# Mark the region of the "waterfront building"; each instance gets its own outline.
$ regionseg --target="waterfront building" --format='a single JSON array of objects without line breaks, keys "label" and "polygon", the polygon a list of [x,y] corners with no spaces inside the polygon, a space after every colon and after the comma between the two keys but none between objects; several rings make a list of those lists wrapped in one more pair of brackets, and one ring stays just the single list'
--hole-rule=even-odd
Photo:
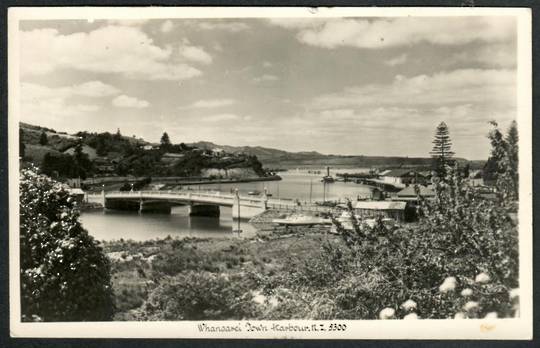
[{"label": "waterfront building", "polygon": [[391,218],[397,221],[404,221],[405,217],[405,209],[408,203],[400,201],[357,201],[354,207],[355,211],[355,215],[362,219],[382,217],[383,218]]}]

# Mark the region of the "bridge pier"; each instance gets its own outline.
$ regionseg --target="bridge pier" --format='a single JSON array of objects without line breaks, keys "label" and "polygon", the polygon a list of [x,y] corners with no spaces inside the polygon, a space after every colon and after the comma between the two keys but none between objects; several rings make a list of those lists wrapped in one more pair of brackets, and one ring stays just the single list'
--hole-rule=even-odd
[{"label": "bridge pier", "polygon": [[218,205],[198,204],[191,204],[189,207],[189,215],[192,216],[198,216],[219,217],[220,215],[220,208]]}]

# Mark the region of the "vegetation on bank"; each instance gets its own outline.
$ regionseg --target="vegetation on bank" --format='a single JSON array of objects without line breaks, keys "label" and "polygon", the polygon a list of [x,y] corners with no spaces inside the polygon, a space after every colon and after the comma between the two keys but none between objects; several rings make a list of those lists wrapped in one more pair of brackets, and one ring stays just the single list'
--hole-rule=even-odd
[{"label": "vegetation on bank", "polygon": [[256,156],[245,154],[233,154],[202,149],[184,144],[172,144],[167,133],[163,134],[160,144],[151,144],[141,139],[123,136],[119,129],[115,134],[107,133],[99,133],[79,132],[74,135],[58,133],[53,130],[25,124],[21,124],[20,133],[20,152],[24,161],[39,165],[44,173],[55,178],[84,178],[96,176],[124,176],[128,175],[139,176],[166,176],[189,177],[204,176],[209,169],[219,172],[222,176],[226,177],[229,171],[239,168],[249,170],[252,176],[264,176],[268,174]]}]

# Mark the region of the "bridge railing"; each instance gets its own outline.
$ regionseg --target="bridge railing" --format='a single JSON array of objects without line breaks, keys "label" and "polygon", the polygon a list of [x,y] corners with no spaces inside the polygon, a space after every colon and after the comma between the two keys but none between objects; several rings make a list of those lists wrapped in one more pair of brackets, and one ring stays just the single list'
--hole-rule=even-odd
[{"label": "bridge railing", "polygon": [[[216,191],[199,192],[191,191],[114,191],[112,192],[108,192],[105,196],[109,198],[124,198],[128,197],[139,198],[154,198],[157,196],[165,198],[166,197],[189,200],[194,200],[201,199],[207,201],[218,203],[221,203],[225,201],[229,203],[235,199],[234,195],[224,193]],[[256,198],[249,196],[240,196],[240,201],[244,204],[252,204],[257,205],[262,203],[264,198]]]}]

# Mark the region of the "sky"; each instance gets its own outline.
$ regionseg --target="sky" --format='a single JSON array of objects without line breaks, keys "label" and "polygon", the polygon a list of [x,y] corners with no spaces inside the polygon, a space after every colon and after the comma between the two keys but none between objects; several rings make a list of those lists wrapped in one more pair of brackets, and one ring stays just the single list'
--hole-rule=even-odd
[{"label": "sky", "polygon": [[504,129],[516,116],[516,20],[512,17],[433,17],[355,18],[279,18],[108,20],[38,20],[20,22],[20,121],[71,133],[83,130],[99,132],[120,130],[123,135],[133,135],[157,143],[165,130],[173,143],[203,141],[226,145],[264,146],[291,151],[316,151],[328,154],[428,157],[436,126],[443,121],[448,125],[456,156],[472,159],[486,159],[489,153],[488,122],[495,119]]}]

